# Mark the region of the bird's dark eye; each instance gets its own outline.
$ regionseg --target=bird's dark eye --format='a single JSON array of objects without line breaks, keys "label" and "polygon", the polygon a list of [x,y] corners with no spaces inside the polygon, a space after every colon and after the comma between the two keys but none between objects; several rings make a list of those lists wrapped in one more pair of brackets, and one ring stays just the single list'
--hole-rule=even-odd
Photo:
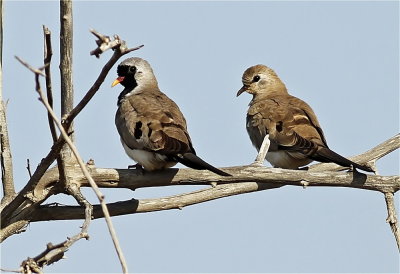
[{"label": "bird's dark eye", "polygon": [[135,66],[131,66],[130,68],[129,66],[129,72],[135,73],[136,71],[136,67]]},{"label": "bird's dark eye", "polygon": [[253,82],[258,82],[260,80],[260,76],[258,75],[257,75],[253,77]]}]

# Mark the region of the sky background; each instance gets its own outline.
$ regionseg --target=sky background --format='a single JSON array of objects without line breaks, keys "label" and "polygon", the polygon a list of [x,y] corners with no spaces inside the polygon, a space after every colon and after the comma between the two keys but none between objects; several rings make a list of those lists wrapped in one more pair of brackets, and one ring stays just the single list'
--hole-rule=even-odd
[{"label": "sky background", "polygon": [[[236,99],[236,92],[242,86],[241,77],[245,69],[256,64],[265,64],[274,69],[292,94],[308,102],[317,114],[331,148],[344,156],[357,155],[399,133],[399,1],[281,2],[261,1],[221,2],[80,1],[74,3],[74,82],[76,103],[85,94],[110,56],[111,51],[97,59],[88,53],[96,47],[90,27],[106,35],[118,34],[131,48],[144,43],[145,47],[125,57],[137,56],[150,61],[162,91],[179,105],[186,118],[194,146],[199,156],[217,167],[248,165],[257,156],[245,130],[245,116],[251,96],[246,93]],[[387,213],[383,193],[346,188],[287,187],[226,198],[176,210],[114,217],[113,221],[131,272],[399,272],[399,258],[393,235],[386,221]],[[14,59],[15,54],[36,67],[42,66],[43,46],[42,24],[48,26],[53,34],[53,89],[56,94],[59,83],[59,12],[58,1],[28,2],[5,1],[4,6],[3,97],[8,103],[8,119],[14,165],[15,184],[18,191],[27,183],[26,159],[29,158],[33,169],[47,153],[52,143],[44,107],[38,102],[34,87],[33,75]],[[114,68],[97,94],[75,121],[77,145],[85,161],[92,158],[98,167],[124,168],[133,163],[124,153],[114,123],[117,97],[123,86],[110,87],[117,73]],[[49,273],[72,272],[121,272],[120,266],[105,224],[104,219],[92,221],[89,229],[90,241],[80,240],[65,254],[68,258],[44,269]],[[83,221],[60,221],[30,224],[25,233],[12,236],[1,245],[1,268],[17,269],[21,261],[41,253],[48,242],[57,243],[78,232]],[[107,201],[160,197],[191,191],[200,188],[179,186],[136,190],[103,190]],[[377,163],[382,175],[399,175],[399,151],[385,157]],[[71,198],[59,194],[48,201],[75,204]],[[93,203],[98,203],[89,188],[84,191]]]}]

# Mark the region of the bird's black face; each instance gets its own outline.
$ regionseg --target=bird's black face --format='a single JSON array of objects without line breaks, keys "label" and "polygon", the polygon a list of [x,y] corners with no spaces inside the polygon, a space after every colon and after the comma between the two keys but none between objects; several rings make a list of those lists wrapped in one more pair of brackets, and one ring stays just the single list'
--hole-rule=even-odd
[{"label": "bird's black face", "polygon": [[117,73],[119,77],[113,82],[112,86],[114,86],[120,83],[122,85],[126,88],[132,89],[136,87],[137,83],[135,79],[135,76],[137,69],[135,66],[123,65],[119,65],[117,68]]}]

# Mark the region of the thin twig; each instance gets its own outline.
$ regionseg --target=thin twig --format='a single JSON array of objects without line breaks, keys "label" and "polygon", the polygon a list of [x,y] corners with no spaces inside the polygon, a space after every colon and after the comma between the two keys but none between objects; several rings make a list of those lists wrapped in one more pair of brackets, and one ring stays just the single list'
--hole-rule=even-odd
[{"label": "thin twig", "polygon": [[32,178],[32,175],[30,165],[30,161],[28,157],[27,162],[27,167],[26,167],[28,171],[29,177]]},{"label": "thin twig", "polygon": [[394,203],[394,194],[390,192],[386,192],[384,193],[385,197],[386,207],[387,205],[388,216],[386,220],[389,224],[394,235],[396,240],[397,246],[400,253],[400,232],[397,219],[395,206]]},{"label": "thin twig", "polygon": [[[128,271],[125,259],[114,229],[105,201],[104,196],[100,191],[90,174],[80,156],[78,151],[59,120],[49,104],[42,90],[41,91],[39,80],[40,70],[34,70],[32,71],[36,71],[39,73],[35,73],[36,90],[39,94],[41,103],[42,102],[47,110],[51,115],[56,125],[60,131],[64,139],[70,148],[78,163],[81,168],[83,173],[88,180],[91,186],[100,202],[102,208],[104,212],[105,219],[115,247],[124,273],[128,273]],[[30,68],[29,64],[27,67]]]},{"label": "thin twig", "polygon": [[136,50],[140,49],[143,45],[133,48],[127,48],[125,42],[121,40],[118,40],[119,43],[112,56],[109,60],[104,66],[100,74],[92,86],[81,100],[76,106],[69,114],[69,115],[62,120],[63,124],[69,125],[88,103],[96,93],[99,89],[101,85],[104,81],[109,71],[122,56]]},{"label": "thin twig", "polygon": [[5,272],[20,273],[21,273],[21,270],[12,270],[8,269],[0,268],[0,271]]},{"label": "thin twig", "polygon": [[25,272],[27,272],[26,270],[42,269],[45,265],[49,265],[63,258],[66,251],[77,241],[83,238],[89,240],[88,229],[92,216],[93,208],[91,204],[86,200],[80,191],[79,186],[72,183],[67,190],[68,193],[74,197],[77,201],[84,209],[84,218],[85,220],[81,229],[81,231],[72,237],[70,237],[65,241],[59,244],[54,245],[50,243],[48,243],[45,250],[34,258],[28,258],[27,260],[23,261],[21,265]]},{"label": "thin twig", "polygon": [[[50,66],[53,53],[52,51],[51,34],[50,30],[45,26],[43,24],[44,42],[44,65],[48,64],[45,69],[46,90],[47,98],[49,104],[53,109],[53,98],[52,89],[51,70]],[[48,120],[50,131],[52,136],[53,142],[57,142],[57,134],[54,122],[52,119],[50,114],[48,112]]]},{"label": "thin twig", "polygon": [[[36,199],[33,201],[27,197],[27,193],[31,192],[37,185],[40,179],[54,161],[58,156],[65,142],[66,141],[60,136],[47,155],[42,159],[32,176],[32,177],[24,187],[11,202],[3,203],[1,205],[1,222],[2,227],[7,227],[10,216],[15,214],[18,208],[25,208],[37,203],[39,204],[43,201],[40,199]],[[114,53],[110,59],[102,69],[101,72],[95,82],[82,99],[66,118],[62,122],[66,124],[66,128],[76,117],[88,103],[100,87],[110,70],[120,57],[126,54],[142,47],[143,45],[139,46],[139,47],[127,49],[125,43],[120,45],[120,49],[115,49]],[[43,72],[35,69],[19,58],[15,57],[18,60],[31,71],[43,75]]]}]

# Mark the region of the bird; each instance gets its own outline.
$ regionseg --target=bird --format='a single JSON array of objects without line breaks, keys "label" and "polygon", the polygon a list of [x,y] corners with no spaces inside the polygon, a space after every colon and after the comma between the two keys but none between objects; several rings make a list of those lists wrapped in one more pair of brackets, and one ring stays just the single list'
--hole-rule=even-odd
[{"label": "bird", "polygon": [[249,104],[246,120],[246,128],[251,141],[259,152],[265,137],[268,136],[269,146],[265,158],[274,167],[288,169],[300,169],[315,160],[321,162],[332,162],[344,167],[355,168],[369,172],[374,172],[371,168],[367,166],[358,164],[340,155],[329,148],[322,129],[316,115],[310,106],[302,100],[289,94],[285,85],[278,76],[273,69],[261,64],[250,67],[244,71],[242,78],[243,85],[235,95],[239,96],[245,91],[253,96]]},{"label": "bird", "polygon": [[174,166],[179,162],[188,167],[202,170],[206,169],[222,176],[230,176],[230,174],[214,167],[197,156],[187,129],[186,121],[177,104],[163,93],[159,88],[157,80],[150,65],[146,60],[137,57],[133,57],[125,60],[120,63],[117,68],[118,78],[112,83],[112,87],[120,84],[124,87],[123,91],[119,94],[117,103],[118,107],[115,117],[115,123],[123,147],[127,155],[137,163],[136,168],[146,171],[162,170]]}]

